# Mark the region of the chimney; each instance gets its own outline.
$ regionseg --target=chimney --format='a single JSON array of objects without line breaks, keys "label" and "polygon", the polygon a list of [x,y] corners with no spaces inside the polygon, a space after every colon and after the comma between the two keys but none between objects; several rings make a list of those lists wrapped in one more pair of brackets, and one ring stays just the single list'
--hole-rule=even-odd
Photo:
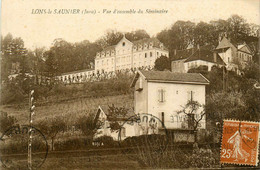
[{"label": "chimney", "polygon": [[215,62],[217,62],[217,53],[215,52],[213,53],[214,61]]}]

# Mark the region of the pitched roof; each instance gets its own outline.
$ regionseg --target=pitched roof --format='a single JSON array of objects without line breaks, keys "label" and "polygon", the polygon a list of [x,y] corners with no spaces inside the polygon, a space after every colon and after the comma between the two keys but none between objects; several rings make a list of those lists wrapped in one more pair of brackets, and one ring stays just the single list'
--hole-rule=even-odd
[{"label": "pitched roof", "polygon": [[214,58],[214,52],[213,52],[209,50],[200,49],[198,50],[185,60],[185,62],[193,61],[197,60],[201,60],[213,63],[225,65],[224,61],[223,61],[219,55],[219,54],[216,53],[216,61]]},{"label": "pitched roof", "polygon": [[100,111],[104,111],[102,112],[107,116],[107,120],[110,121],[125,121],[129,119],[130,117],[135,115],[134,112],[135,111],[131,108],[125,108],[128,109],[126,115],[122,116],[124,115],[115,115],[111,116],[109,112],[109,106],[107,105],[101,105],[103,106],[99,106],[98,111],[96,116],[98,119],[100,112]]},{"label": "pitched roof", "polygon": [[148,82],[163,82],[161,83],[168,82],[184,84],[209,84],[209,80],[207,80],[204,76],[199,73],[175,73],[168,71],[154,71],[138,70],[138,71],[132,83],[131,82],[131,87],[134,87],[138,77],[138,74],[142,74]]},{"label": "pitched roof", "polygon": [[188,58],[193,52],[194,52],[195,48],[190,48],[192,49],[178,50],[177,49],[176,54],[173,54],[173,60],[180,60]]},{"label": "pitched roof", "polygon": [[[179,60],[186,59],[192,55],[197,49],[198,48],[193,47],[195,48],[191,48],[182,50],[176,50],[176,54],[173,54],[172,59],[173,57],[173,61],[175,60]],[[201,46],[200,49],[203,50],[213,50],[215,47],[211,45],[203,45],[205,46]]]},{"label": "pitched roof", "polygon": [[233,42],[233,43],[228,39],[225,37],[222,38],[222,39],[216,48],[216,49],[229,48],[233,45],[234,46],[236,47],[236,43]]},{"label": "pitched roof", "polygon": [[[137,47],[140,43],[140,45],[144,45],[144,43],[148,43],[146,44],[150,45],[148,44],[152,42],[153,43],[153,47],[157,47],[160,48],[160,46],[161,42],[156,38],[144,38],[144,39],[133,41],[129,41],[133,43],[133,45],[137,45]],[[109,46],[105,48],[101,51],[100,52],[110,51],[111,50],[115,50],[116,45],[111,45],[113,46]],[[119,43],[124,37],[118,42]],[[166,47],[163,48],[166,49]]]},{"label": "pitched roof", "polygon": [[153,44],[153,46],[158,47],[160,47],[161,42],[156,38],[144,38],[144,39],[133,41],[131,42],[135,45],[136,45],[140,44],[143,45],[145,43],[149,44],[151,41]]},{"label": "pitched roof", "polygon": [[113,46],[109,46],[105,48],[100,52],[103,52],[113,50],[115,50],[116,45],[111,45]]}]

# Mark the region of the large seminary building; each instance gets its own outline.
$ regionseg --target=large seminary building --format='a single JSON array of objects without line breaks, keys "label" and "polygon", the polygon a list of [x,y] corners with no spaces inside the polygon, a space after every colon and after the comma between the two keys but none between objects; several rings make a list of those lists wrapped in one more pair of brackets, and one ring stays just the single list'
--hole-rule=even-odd
[{"label": "large seminary building", "polygon": [[159,40],[155,38],[148,38],[136,41],[131,42],[124,36],[116,45],[108,47],[101,51],[96,54],[95,63],[95,68],[87,70],[82,70],[66,73],[64,73],[60,76],[58,76],[58,79],[66,83],[74,83],[79,82],[79,83],[88,79],[95,79],[94,77],[98,75],[106,75],[110,76],[117,71],[122,70],[135,70],[138,68],[146,69],[153,68],[155,64],[156,59],[163,55],[169,57],[169,52]]},{"label": "large seminary building", "polygon": [[169,52],[159,40],[155,38],[144,39],[132,42],[125,38],[125,35],[116,45],[112,46],[109,47],[98,53],[97,54],[95,60],[95,71],[100,73],[105,72],[113,72],[118,70],[131,69],[143,67],[147,67],[152,68],[154,67],[155,61],[158,58],[163,55],[169,57]]}]

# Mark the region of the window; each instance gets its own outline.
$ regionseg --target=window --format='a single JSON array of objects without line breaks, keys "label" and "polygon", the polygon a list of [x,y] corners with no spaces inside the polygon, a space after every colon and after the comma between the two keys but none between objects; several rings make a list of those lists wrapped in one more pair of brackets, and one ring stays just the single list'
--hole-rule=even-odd
[{"label": "window", "polygon": [[159,89],[158,92],[158,96],[159,102],[164,102],[165,100],[165,90],[161,89]]},{"label": "window", "polygon": [[157,56],[159,56],[159,52],[157,52]]},{"label": "window", "polygon": [[125,46],[125,42],[124,43],[123,41],[122,46]]},{"label": "window", "polygon": [[152,57],[152,52],[150,52],[150,57]]},{"label": "window", "polygon": [[147,58],[147,53],[145,53],[145,58]]}]

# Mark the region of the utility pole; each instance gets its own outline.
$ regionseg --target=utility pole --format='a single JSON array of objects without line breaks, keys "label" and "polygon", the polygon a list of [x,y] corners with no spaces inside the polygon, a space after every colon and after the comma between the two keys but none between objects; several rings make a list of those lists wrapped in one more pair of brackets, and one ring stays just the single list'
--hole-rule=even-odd
[{"label": "utility pole", "polygon": [[33,135],[32,130],[33,132],[32,127],[33,121],[32,119],[35,114],[35,110],[34,112],[35,107],[34,96],[34,90],[31,90],[29,93],[29,132],[28,147],[28,166],[29,170],[32,170],[32,139]]}]

